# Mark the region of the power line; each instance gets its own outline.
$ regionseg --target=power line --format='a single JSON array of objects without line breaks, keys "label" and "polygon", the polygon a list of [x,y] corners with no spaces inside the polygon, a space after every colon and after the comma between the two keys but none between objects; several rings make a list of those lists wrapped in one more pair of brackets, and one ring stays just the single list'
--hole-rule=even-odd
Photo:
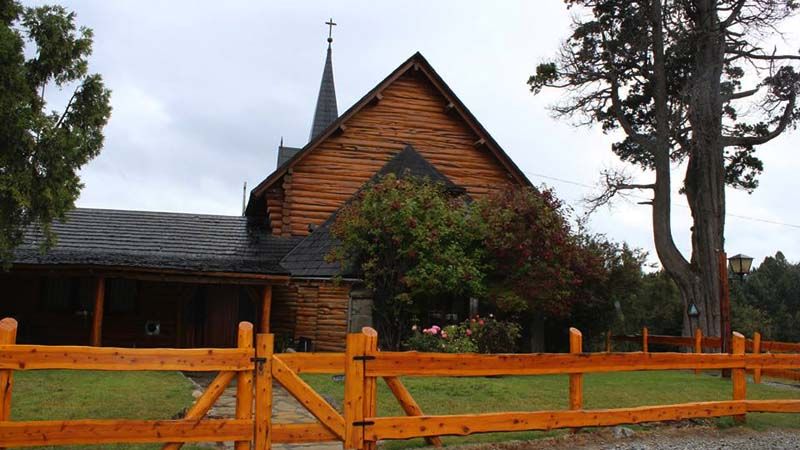
[{"label": "power line", "polygon": [[[731,217],[746,220],[800,229],[800,225],[767,219],[731,213],[726,213],[726,217]],[[523,171],[525,174],[550,180],[591,189],[595,189],[595,186],[580,182],[575,181],[527,171]],[[629,197],[648,201],[652,199],[646,197],[633,194],[628,194]],[[689,205],[677,203],[673,205],[685,208],[689,208]]]}]

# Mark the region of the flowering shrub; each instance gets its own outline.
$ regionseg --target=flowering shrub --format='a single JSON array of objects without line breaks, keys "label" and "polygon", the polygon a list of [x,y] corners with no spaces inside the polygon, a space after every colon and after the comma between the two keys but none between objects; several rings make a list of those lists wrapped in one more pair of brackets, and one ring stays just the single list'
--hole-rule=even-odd
[{"label": "flowering shrub", "polygon": [[520,335],[520,326],[514,323],[496,320],[491,314],[488,318],[475,317],[458,324],[441,327],[437,325],[422,329],[416,326],[412,327],[413,334],[404,344],[410,350],[427,352],[462,353],[478,352],[483,353],[506,353],[515,351],[516,342]]}]

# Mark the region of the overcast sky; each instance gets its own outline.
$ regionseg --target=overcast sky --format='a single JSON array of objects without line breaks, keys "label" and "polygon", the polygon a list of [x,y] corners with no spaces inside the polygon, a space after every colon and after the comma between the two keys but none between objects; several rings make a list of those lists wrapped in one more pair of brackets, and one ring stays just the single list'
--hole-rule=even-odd
[{"label": "overcast sky", "polygon": [[[552,186],[565,202],[582,212],[581,199],[591,193],[602,169],[621,166],[610,150],[611,139],[596,128],[576,128],[551,116],[547,108],[561,93],[551,92],[534,97],[525,85],[537,62],[554,54],[561,40],[569,34],[569,14],[562,1],[404,1],[400,2],[350,1],[213,2],[187,1],[152,2],[140,1],[71,1],[64,4],[77,13],[79,23],[95,29],[95,43],[90,70],[101,73],[112,92],[113,115],[106,129],[105,149],[81,171],[85,186],[77,205],[83,207],[151,210],[235,215],[241,213],[242,183],[247,181],[249,190],[275,168],[277,146],[282,136],[289,146],[303,146],[307,141],[323,65],[329,16],[335,19],[333,60],[339,111],[343,112],[415,51],[420,51],[535,184]],[[728,189],[727,253],[747,253],[759,261],[781,249],[791,261],[800,260],[800,210],[796,196],[800,186],[800,130],[760,148],[765,170],[759,189],[751,195]],[[590,221],[591,229],[653,253],[649,208],[620,200],[613,209],[600,210]],[[675,197],[673,224],[678,244],[688,255],[690,223],[685,198]],[[783,26],[792,49],[800,48],[800,20],[794,19]],[[683,179],[683,169],[674,169],[675,185]]]}]

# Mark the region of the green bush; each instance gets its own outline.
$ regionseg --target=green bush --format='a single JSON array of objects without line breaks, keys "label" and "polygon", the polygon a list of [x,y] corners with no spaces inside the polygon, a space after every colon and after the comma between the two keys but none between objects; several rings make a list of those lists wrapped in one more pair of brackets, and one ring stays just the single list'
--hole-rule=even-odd
[{"label": "green bush", "polygon": [[417,326],[412,327],[413,335],[404,342],[406,349],[425,352],[462,353],[506,353],[513,352],[516,348],[516,342],[520,336],[520,327],[517,323],[496,320],[491,314],[489,318],[474,317],[458,324],[441,327],[437,325],[422,329]]},{"label": "green bush", "polygon": [[472,331],[472,336],[477,346],[480,353],[510,353],[516,351],[517,346],[517,342],[521,334],[521,326],[513,322],[496,320],[491,314],[488,318],[481,318],[477,316],[469,321]]}]

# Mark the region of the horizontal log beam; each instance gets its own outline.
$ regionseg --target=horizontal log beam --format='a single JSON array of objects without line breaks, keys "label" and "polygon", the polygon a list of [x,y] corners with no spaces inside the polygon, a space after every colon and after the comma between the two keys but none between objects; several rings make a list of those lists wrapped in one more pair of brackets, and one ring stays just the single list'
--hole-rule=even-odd
[{"label": "horizontal log beam", "polygon": [[637,352],[631,353],[555,354],[507,354],[497,355],[455,354],[405,352],[378,352],[375,360],[369,361],[366,365],[367,376],[477,376],[500,375],[532,375],[609,372],[652,370],[706,369],[741,368],[745,367],[745,356],[735,356],[724,354],[646,353]]},{"label": "horizontal log beam", "polygon": [[647,422],[728,416],[747,413],[747,406],[745,401],[718,401],[716,402],[702,402],[662,406],[654,406],[614,409],[499,413],[454,415],[450,416],[388,417],[370,418],[374,423],[365,427],[365,439],[371,441],[386,439],[403,439],[441,435],[468,435],[476,433],[521,431],[600,426],[609,426]]},{"label": "horizontal log beam", "polygon": [[800,400],[796,399],[792,400],[750,400],[746,401],[748,412],[759,412],[782,413],[800,413]]},{"label": "horizontal log beam", "polygon": [[331,431],[323,425],[319,423],[281,424],[273,423],[270,433],[272,443],[301,443],[322,442],[339,441],[340,439]]},{"label": "horizontal log beam", "polygon": [[765,354],[749,354],[745,355],[746,367],[748,369],[765,369],[765,371],[771,371],[780,370],[785,371],[793,369],[800,369],[800,354]]},{"label": "horizontal log beam", "polygon": [[[691,347],[694,347],[694,338],[692,337],[673,336],[661,335],[648,335],[648,340],[649,344],[668,345]],[[616,335],[611,337],[612,340],[619,342],[627,342],[642,343],[642,335]],[[719,337],[703,337],[702,340],[703,347],[710,348],[719,348],[721,345]]]},{"label": "horizontal log beam", "polygon": [[238,440],[251,440],[253,432],[253,420],[77,420],[76,420],[68,421],[0,422],[0,442],[9,447],[52,446],[56,445],[134,443],[233,441]]},{"label": "horizontal log beam", "polygon": [[800,353],[800,343],[792,343],[773,341],[761,341],[761,352],[775,352],[796,353]]},{"label": "horizontal log beam", "polygon": [[235,371],[252,370],[254,366],[250,359],[255,355],[252,349],[142,349],[102,347],[21,345],[0,345],[0,369],[27,370],[52,369],[136,371],[149,370]]},{"label": "horizontal log beam", "polygon": [[289,353],[275,354],[274,358],[278,359],[293,371],[299,374],[303,373],[324,374],[344,374],[345,358],[344,353],[315,353]]},{"label": "horizontal log beam", "polygon": [[768,376],[766,377],[776,378],[793,381],[800,381],[800,371],[794,370],[778,369],[766,370],[762,370],[762,376]]},{"label": "horizontal log beam", "polygon": [[284,283],[289,281],[289,275],[225,272],[209,272],[182,270],[137,268],[118,266],[94,266],[59,264],[55,265],[15,264],[13,268],[13,273],[32,275],[76,276],[101,275],[107,278],[121,278],[151,281],[215,284],[252,284],[261,285],[271,283]]}]

